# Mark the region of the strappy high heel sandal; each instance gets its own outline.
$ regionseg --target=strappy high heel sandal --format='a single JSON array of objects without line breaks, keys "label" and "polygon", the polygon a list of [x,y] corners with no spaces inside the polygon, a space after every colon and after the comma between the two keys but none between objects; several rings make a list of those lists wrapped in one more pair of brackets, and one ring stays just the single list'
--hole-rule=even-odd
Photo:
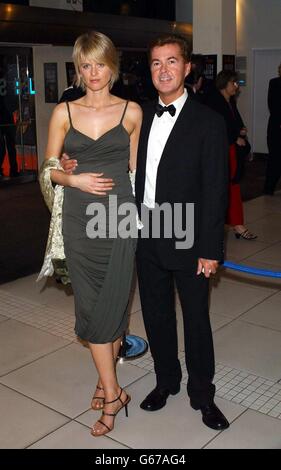
[{"label": "strappy high heel sandal", "polygon": [[[97,410],[98,411],[104,408],[104,402],[105,398],[103,397],[96,396],[96,392],[97,394],[99,390],[102,391],[104,391],[103,387],[101,387],[97,385],[96,388],[95,394],[92,398],[91,407],[93,410]],[[96,400],[96,404],[95,405],[94,400]]]},{"label": "strappy high heel sandal", "polygon": [[[99,423],[103,426],[104,430],[92,428],[91,433],[94,437],[96,437],[104,435],[110,432],[114,429],[114,424],[115,418],[122,408],[125,408],[126,417],[128,417],[128,403],[129,403],[131,399],[130,395],[128,395],[121,387],[120,391],[119,396],[115,399],[111,401],[107,402],[104,401],[104,406],[107,405],[114,403],[119,401],[121,404],[120,408],[114,413],[108,413],[103,410],[102,413],[101,419],[96,422]],[[111,427],[106,424],[102,421],[102,416],[108,416],[113,417],[113,421]],[[126,399],[122,402],[121,396],[123,392],[126,394]]]},{"label": "strappy high heel sandal", "polygon": [[246,229],[241,233],[240,233],[234,230],[235,237],[238,238],[236,239],[242,238],[246,240],[253,240],[257,238],[257,235],[254,234],[247,229]]}]

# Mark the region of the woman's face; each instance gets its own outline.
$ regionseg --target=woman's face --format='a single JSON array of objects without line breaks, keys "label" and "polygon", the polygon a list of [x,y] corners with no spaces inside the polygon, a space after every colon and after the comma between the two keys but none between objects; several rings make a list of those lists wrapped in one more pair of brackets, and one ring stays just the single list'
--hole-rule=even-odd
[{"label": "woman's face", "polygon": [[86,88],[88,88],[93,91],[99,91],[103,89],[108,86],[109,86],[112,75],[111,69],[104,63],[96,61],[92,59],[83,58],[79,67],[79,72],[83,82]]},{"label": "woman's face", "polygon": [[227,84],[225,88],[225,92],[229,97],[234,96],[235,96],[238,90],[239,86],[238,81],[235,79],[231,79]]}]

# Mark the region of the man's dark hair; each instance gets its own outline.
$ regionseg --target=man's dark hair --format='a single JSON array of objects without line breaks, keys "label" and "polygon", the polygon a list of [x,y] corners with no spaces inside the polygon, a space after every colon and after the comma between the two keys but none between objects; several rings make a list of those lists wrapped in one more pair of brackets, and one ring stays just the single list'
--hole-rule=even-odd
[{"label": "man's dark hair", "polygon": [[148,47],[148,51],[149,63],[151,62],[151,52],[153,48],[157,47],[161,47],[170,44],[178,44],[181,51],[181,54],[183,58],[186,63],[190,62],[191,58],[191,47],[187,40],[182,36],[175,34],[167,34],[162,36],[161,36],[151,41]]},{"label": "man's dark hair", "polygon": [[236,72],[234,71],[226,70],[220,71],[216,78],[216,87],[218,90],[222,90],[225,89],[229,81],[236,81],[238,80],[238,76]]}]

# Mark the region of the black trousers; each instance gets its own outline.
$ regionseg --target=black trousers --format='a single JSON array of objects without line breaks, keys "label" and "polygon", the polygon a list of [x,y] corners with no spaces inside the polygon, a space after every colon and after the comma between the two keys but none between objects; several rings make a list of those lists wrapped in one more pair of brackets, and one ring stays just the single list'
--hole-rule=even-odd
[{"label": "black trousers", "polygon": [[178,388],[182,376],[178,353],[177,324],[176,320],[174,286],[175,281],[179,295],[183,314],[185,351],[185,357],[188,374],[188,380],[187,391],[190,398],[191,406],[197,409],[212,402],[215,394],[215,387],[212,383],[215,369],[213,343],[209,317],[208,297],[209,291],[209,281],[202,274],[197,276],[195,271],[169,269],[161,256],[155,252],[155,240],[145,239],[138,241],[137,258],[137,267],[141,302],[145,327],[154,363],[157,382],[157,386],[166,388],[172,391]]}]

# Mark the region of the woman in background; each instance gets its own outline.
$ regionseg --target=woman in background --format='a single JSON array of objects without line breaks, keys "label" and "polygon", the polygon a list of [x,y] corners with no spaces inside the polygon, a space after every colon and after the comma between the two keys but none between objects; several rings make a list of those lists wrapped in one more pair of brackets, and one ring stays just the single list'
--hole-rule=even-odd
[{"label": "woman in background", "polygon": [[238,169],[237,152],[242,150],[248,145],[246,140],[247,130],[243,122],[240,114],[237,108],[235,99],[239,86],[237,75],[234,71],[222,71],[217,75],[216,82],[216,89],[209,97],[206,104],[223,116],[226,124],[229,144],[229,165],[230,169],[229,196],[229,202],[227,214],[226,223],[233,228],[234,233],[237,239],[242,238],[246,240],[253,240],[258,237],[245,227],[244,222],[243,208],[241,196],[240,185],[238,181],[237,174]]}]

